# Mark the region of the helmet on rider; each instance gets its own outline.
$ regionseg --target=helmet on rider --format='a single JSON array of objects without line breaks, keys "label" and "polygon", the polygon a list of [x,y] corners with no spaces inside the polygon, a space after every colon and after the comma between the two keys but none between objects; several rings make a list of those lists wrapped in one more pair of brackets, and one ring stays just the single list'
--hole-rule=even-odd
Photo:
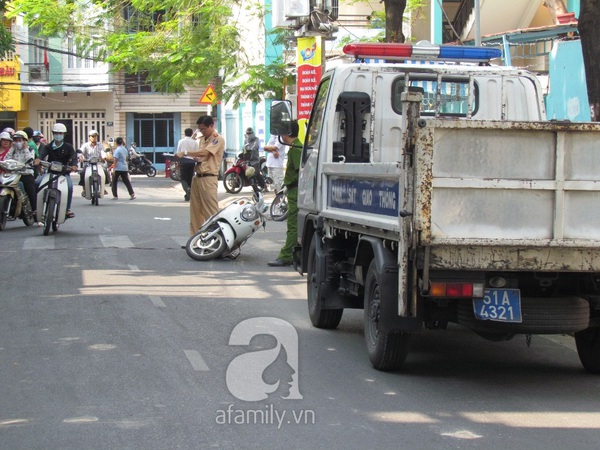
[{"label": "helmet on rider", "polygon": [[61,133],[63,134],[67,132],[67,129],[65,125],[61,123],[55,123],[52,129],[52,132],[55,133]]},{"label": "helmet on rider", "polygon": [[13,140],[13,139],[10,133],[5,131],[4,131],[0,133],[0,140],[6,140],[12,142]]},{"label": "helmet on rider", "polygon": [[88,134],[88,137],[94,136],[98,137],[99,135],[97,131],[93,129],[91,129]]},{"label": "helmet on rider", "polygon": [[2,132],[6,132],[10,134],[11,138],[14,135],[15,131],[13,128],[7,127],[3,129]]},{"label": "helmet on rider", "polygon": [[28,136],[25,131],[16,131],[13,136],[13,140],[16,140],[17,138],[21,138],[25,140],[28,140]]},{"label": "helmet on rider", "polygon": [[28,140],[28,138],[27,134],[23,131],[16,131],[13,136],[14,144],[16,149],[20,150],[24,148],[25,144]]},{"label": "helmet on rider", "polygon": [[55,142],[60,143],[61,146],[64,139],[64,136],[67,131],[66,127],[64,124],[60,123],[55,123],[52,129],[54,140]]}]

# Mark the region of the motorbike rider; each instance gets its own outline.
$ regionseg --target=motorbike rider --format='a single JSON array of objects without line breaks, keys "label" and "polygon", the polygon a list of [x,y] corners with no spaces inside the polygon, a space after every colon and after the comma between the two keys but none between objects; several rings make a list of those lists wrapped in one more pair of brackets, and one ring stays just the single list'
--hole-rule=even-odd
[{"label": "motorbike rider", "polygon": [[130,161],[133,165],[139,165],[141,162],[141,156],[136,150],[136,143],[132,142],[130,147],[128,150]]},{"label": "motorbike rider", "polygon": [[36,151],[39,156],[39,150],[42,145],[44,145],[44,140],[43,142],[44,137],[43,134],[39,131],[35,130],[33,133],[32,139],[34,143],[36,146]]},{"label": "motorbike rider", "polygon": [[10,150],[12,148],[13,140],[12,136],[9,132],[4,131],[0,133],[0,161],[4,160],[6,155]]},{"label": "motorbike rider", "polygon": [[[67,131],[66,126],[61,123],[55,123],[52,128],[53,138],[51,142],[40,148],[40,158],[35,160],[34,164],[39,165],[40,161],[47,158],[48,162],[56,161],[61,163],[66,166],[70,167],[73,172],[77,170],[76,162],[77,158],[75,150],[72,145],[64,142],[64,138]],[[65,175],[67,182],[68,190],[67,209],[66,218],[72,218],[76,216],[70,209],[72,201],[73,187],[72,181],[68,171]],[[41,177],[36,182],[38,188],[41,181]]]},{"label": "motorbike rider", "polygon": [[10,134],[11,140],[13,136],[15,132],[15,130],[14,129],[10,127],[7,127],[3,129],[2,132],[6,132]]},{"label": "motorbike rider", "polygon": [[34,217],[36,216],[36,193],[34,173],[31,163],[35,159],[35,154],[28,145],[28,135],[23,131],[17,131],[13,136],[13,145],[6,155],[4,159],[13,159],[25,164],[30,163],[27,167],[20,172],[21,176],[20,180],[23,184],[25,192],[29,200]]},{"label": "motorbike rider", "polygon": [[[103,162],[105,158],[105,153],[103,145],[98,139],[99,135],[97,131],[92,128],[88,133],[89,141],[83,144],[78,152],[78,160],[81,162],[85,160],[88,160],[93,157],[96,157]],[[85,186],[85,166],[80,174],[79,186],[82,186],[82,196],[86,197]],[[102,166],[103,170],[104,170],[106,183],[109,184],[110,182],[109,176],[106,167]],[[109,194],[105,190],[104,195]]]},{"label": "motorbike rider", "polygon": [[259,185],[262,189],[266,189],[264,177],[262,176],[260,164],[259,143],[259,139],[255,135],[253,129],[250,127],[246,129],[245,136],[243,158],[247,160],[249,165],[255,169],[255,176],[257,180]]}]

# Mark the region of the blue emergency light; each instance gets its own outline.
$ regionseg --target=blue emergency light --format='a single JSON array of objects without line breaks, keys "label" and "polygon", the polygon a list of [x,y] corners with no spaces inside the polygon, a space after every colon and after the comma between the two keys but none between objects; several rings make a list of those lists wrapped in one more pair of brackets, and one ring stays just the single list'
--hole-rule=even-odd
[{"label": "blue emergency light", "polygon": [[429,60],[452,61],[487,62],[491,59],[502,57],[502,51],[494,48],[467,46],[443,45],[433,45],[425,41],[421,41],[415,45],[407,44],[381,43],[358,43],[348,44],[344,46],[343,51],[345,54],[353,56],[358,59],[362,59],[367,58],[372,59],[376,58],[394,60]]}]

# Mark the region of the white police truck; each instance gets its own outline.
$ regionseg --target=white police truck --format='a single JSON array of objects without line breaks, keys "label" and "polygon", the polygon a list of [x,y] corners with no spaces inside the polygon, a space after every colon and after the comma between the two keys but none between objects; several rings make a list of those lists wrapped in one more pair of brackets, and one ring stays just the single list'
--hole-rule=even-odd
[{"label": "white police truck", "polygon": [[[600,124],[547,122],[541,89],[535,75],[521,69],[489,66],[488,60],[501,56],[499,50],[476,47],[390,44],[348,44],[344,50],[356,62],[340,65],[325,73],[318,88],[304,142],[299,185],[298,246],[294,255],[295,268],[307,276],[308,312],[314,327],[337,328],[345,308],[364,308],[364,330],[370,362],[378,370],[398,370],[405,361],[411,336],[425,328],[444,330],[449,323],[457,323],[492,341],[508,340],[516,335],[573,334],[582,364],[588,371],[600,374]],[[283,101],[272,106],[272,132],[284,133],[292,110]],[[381,58],[385,63],[363,62]],[[421,58],[425,63],[407,63]]]}]

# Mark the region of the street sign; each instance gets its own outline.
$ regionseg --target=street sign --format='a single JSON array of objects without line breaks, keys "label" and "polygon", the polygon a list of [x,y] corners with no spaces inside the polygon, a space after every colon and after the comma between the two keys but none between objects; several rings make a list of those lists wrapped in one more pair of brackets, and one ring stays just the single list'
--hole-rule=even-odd
[{"label": "street sign", "polygon": [[216,93],[213,88],[212,85],[209,84],[206,89],[204,93],[198,103],[203,104],[213,104],[217,98]]}]

